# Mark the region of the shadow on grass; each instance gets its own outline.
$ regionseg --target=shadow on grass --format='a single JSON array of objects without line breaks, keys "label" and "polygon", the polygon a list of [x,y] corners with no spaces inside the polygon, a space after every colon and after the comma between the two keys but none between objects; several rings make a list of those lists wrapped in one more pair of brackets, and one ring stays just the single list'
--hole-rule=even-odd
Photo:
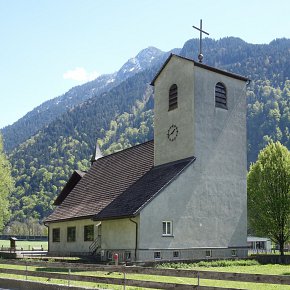
[{"label": "shadow on grass", "polygon": [[282,273],[282,275],[290,275],[290,272],[284,272],[286,273]]}]

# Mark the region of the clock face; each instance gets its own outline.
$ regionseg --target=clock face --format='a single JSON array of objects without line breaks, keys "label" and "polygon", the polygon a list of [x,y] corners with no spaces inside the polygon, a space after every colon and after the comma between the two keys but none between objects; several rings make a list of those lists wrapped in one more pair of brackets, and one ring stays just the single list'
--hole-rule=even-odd
[{"label": "clock face", "polygon": [[167,136],[170,141],[174,141],[177,138],[178,134],[178,127],[176,125],[172,124],[169,128],[167,134]]}]

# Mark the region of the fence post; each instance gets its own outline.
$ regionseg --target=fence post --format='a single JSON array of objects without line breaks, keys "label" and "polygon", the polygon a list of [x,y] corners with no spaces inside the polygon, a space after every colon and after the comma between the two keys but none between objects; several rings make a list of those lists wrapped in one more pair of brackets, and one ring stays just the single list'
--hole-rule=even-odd
[{"label": "fence post", "polygon": [[26,276],[26,281],[28,279],[27,274],[28,268],[27,261],[25,262],[26,268],[26,272],[25,270]]},{"label": "fence post", "polygon": [[196,282],[198,282],[197,286],[200,286],[200,279],[199,270],[197,273],[197,277],[198,281]]},{"label": "fence post", "polygon": [[71,270],[69,267],[68,278],[68,287],[70,287],[70,280],[71,276],[70,278],[71,274]]},{"label": "fence post", "polygon": [[126,275],[125,266],[123,269],[124,280],[124,284],[123,289],[126,290]]}]

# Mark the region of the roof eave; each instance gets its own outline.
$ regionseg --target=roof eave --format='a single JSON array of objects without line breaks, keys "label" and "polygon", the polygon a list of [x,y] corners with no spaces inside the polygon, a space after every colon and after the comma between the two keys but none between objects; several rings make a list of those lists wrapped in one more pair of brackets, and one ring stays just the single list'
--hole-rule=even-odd
[{"label": "roof eave", "polygon": [[72,217],[70,218],[60,219],[44,220],[44,224],[63,222],[75,220],[87,219],[91,219],[93,220],[94,215],[90,215],[86,216]]},{"label": "roof eave", "polygon": [[94,221],[100,221],[115,220],[121,219],[132,218],[136,217],[139,214],[133,214],[129,215],[124,215],[116,216],[104,217],[98,218],[96,214],[92,219]]},{"label": "roof eave", "polygon": [[247,82],[251,80],[250,79],[246,77],[233,73],[226,71],[210,66],[206,65],[202,63],[197,62],[192,59],[191,59],[181,56],[171,53],[158,72],[154,78],[151,82],[150,85],[154,86],[155,84],[155,82],[165,67],[173,56],[175,56],[185,60],[190,61],[194,63],[194,66],[200,67],[208,70],[211,71],[225,75],[239,80]]},{"label": "roof eave", "polygon": [[196,159],[197,158],[193,156],[191,161],[179,172],[171,179],[161,188],[146,202],[138,209],[133,213],[135,217],[136,216],[139,215],[142,209],[143,209],[157,196],[169,185],[183,173]]}]

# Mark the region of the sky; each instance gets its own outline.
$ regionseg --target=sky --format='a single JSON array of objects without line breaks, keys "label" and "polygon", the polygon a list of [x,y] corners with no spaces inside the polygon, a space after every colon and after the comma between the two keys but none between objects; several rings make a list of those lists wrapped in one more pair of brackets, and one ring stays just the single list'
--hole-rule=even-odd
[{"label": "sky", "polygon": [[232,36],[239,37],[247,42],[257,44],[270,42],[274,39],[283,37],[290,38],[290,0],[267,1],[257,0],[245,0],[241,1],[225,0],[72,0],[0,0],[0,128],[12,124],[27,113],[45,101],[62,95],[72,87],[82,84],[102,74],[115,72],[129,59],[137,55],[139,51],[150,46],[154,46],[164,51],[168,51],[177,47],[181,48],[187,40],[199,37],[199,32],[191,27],[199,25],[201,18],[203,22],[203,29],[209,33],[209,37],[217,40],[223,37]]}]

